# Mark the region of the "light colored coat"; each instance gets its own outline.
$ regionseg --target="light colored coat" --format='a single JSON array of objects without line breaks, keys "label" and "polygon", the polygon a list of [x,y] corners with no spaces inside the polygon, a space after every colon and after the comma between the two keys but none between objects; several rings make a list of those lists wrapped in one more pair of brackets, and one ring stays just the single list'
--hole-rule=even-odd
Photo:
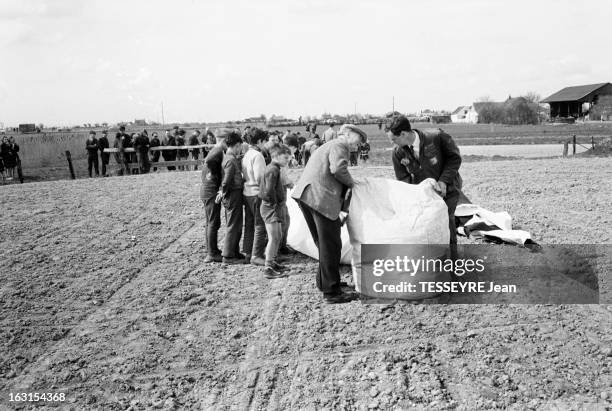
[{"label": "light colored coat", "polygon": [[339,137],[319,147],[311,156],[292,194],[292,198],[301,201],[330,220],[336,220],[339,215],[343,199],[344,188],[353,188],[354,182],[348,170],[349,156],[349,145],[344,137]]}]

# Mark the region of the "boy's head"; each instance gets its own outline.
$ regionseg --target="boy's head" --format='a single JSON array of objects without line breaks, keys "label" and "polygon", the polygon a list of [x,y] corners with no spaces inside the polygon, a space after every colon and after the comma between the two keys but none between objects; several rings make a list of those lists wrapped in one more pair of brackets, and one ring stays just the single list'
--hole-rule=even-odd
[{"label": "boy's head", "polygon": [[226,147],[233,152],[239,153],[241,149],[242,139],[239,133],[235,131],[231,131],[233,132],[228,133],[225,138],[224,141]]},{"label": "boy's head", "polygon": [[269,148],[270,157],[272,161],[278,164],[282,167],[287,166],[290,160],[291,156],[291,151],[289,147],[285,145],[281,144],[276,144]]},{"label": "boy's head", "polygon": [[415,138],[412,132],[411,124],[406,116],[401,115],[397,115],[392,118],[390,123],[386,127],[386,133],[389,141],[397,145],[401,146],[410,145],[414,142]]},{"label": "boy's head", "polygon": [[256,146],[260,147],[264,145],[268,139],[268,135],[264,130],[257,128],[252,128],[249,132],[247,136],[248,139],[250,144]]},{"label": "boy's head", "polygon": [[354,149],[363,143],[367,141],[367,135],[365,132],[354,125],[350,124],[344,124],[340,129],[339,134],[345,136],[351,148]]}]

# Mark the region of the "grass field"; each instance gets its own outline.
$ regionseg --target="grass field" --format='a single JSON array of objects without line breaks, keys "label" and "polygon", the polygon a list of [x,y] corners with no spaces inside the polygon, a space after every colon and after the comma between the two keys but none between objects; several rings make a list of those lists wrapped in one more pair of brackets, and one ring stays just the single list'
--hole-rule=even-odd
[{"label": "grass field", "polygon": [[[529,125],[521,126],[453,124],[434,125],[427,123],[418,123],[413,126],[419,128],[440,127],[453,136],[459,146],[476,145],[559,144],[559,156],[562,152],[561,143],[576,134],[579,143],[590,145],[592,136],[597,141],[612,136],[612,122],[566,125]],[[69,178],[65,151],[70,150],[77,178],[87,177],[85,142],[87,138],[87,131],[75,133],[50,133],[15,135],[17,142],[20,146],[20,155],[26,181],[37,181],[63,179]],[[385,152],[390,146],[383,130],[379,130],[377,125],[365,125],[361,127],[368,133],[372,149],[371,156],[374,164],[385,164],[388,160]],[[491,156],[512,156],[501,148],[499,152],[491,151]],[[305,126],[288,128],[294,131],[305,133]],[[327,126],[319,125],[316,133],[322,134]],[[109,141],[112,146],[115,132],[110,132]],[[146,128],[149,132],[158,131],[161,136],[162,129]],[[134,129],[127,132],[142,131]],[[115,161],[111,158],[111,167]]]}]

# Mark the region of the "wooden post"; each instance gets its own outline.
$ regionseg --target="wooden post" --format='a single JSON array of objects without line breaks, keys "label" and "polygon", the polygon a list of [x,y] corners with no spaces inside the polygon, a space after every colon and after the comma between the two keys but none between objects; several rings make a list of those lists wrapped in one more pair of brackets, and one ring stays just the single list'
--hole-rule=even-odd
[{"label": "wooden post", "polygon": [[568,153],[568,145],[569,145],[568,141],[565,141],[563,145],[563,157],[567,157]]},{"label": "wooden post", "polygon": [[74,181],[75,177],[76,179],[75,175],[72,162],[71,159],[71,155],[70,151],[67,150],[65,153],[68,163],[70,173],[71,177]]},{"label": "wooden post", "polygon": [[576,153],[576,135],[574,135],[573,138],[573,155],[577,154]]},{"label": "wooden post", "polygon": [[596,149],[595,148],[594,142],[594,138],[593,136],[591,137],[592,143],[591,141],[592,145],[592,150]]}]

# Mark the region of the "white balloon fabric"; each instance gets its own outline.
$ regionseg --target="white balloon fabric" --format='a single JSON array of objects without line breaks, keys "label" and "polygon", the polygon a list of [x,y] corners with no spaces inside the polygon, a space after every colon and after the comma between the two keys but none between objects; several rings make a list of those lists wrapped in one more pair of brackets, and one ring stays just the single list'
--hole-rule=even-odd
[{"label": "white balloon fabric", "polygon": [[[361,267],[361,244],[449,244],[448,213],[444,200],[434,191],[432,184],[433,180],[426,180],[416,186],[395,180],[379,178],[365,178],[357,183],[353,190],[347,223],[341,230],[342,246],[341,263],[352,265],[355,283],[359,290]],[[287,242],[293,249],[318,260],[318,252],[303,216],[296,202],[289,199],[288,206],[291,221],[289,229]]]}]

